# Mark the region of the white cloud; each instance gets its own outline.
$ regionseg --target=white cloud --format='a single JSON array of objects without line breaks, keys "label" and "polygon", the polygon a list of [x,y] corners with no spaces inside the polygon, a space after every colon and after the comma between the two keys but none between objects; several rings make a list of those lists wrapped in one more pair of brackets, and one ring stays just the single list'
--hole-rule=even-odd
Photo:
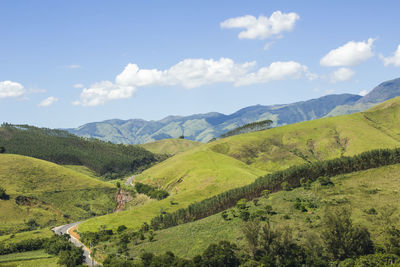
[{"label": "white cloud", "polygon": [[43,107],[47,107],[52,105],[57,102],[58,102],[58,99],[52,96],[50,96],[39,103],[38,106]]},{"label": "white cloud", "polygon": [[81,68],[81,66],[77,64],[73,64],[65,66],[66,68],[71,69],[77,69]]},{"label": "white cloud", "polygon": [[369,38],[367,42],[363,41],[364,42],[357,42],[351,41],[342,46],[332,50],[319,61],[322,66],[353,66],[365,61],[373,56],[372,47],[374,40],[375,39]]},{"label": "white cloud", "polygon": [[355,73],[352,69],[342,67],[344,68],[340,68],[332,73],[330,76],[331,83],[332,82],[334,83],[338,82],[350,80],[354,75]]},{"label": "white cloud", "polygon": [[257,18],[251,15],[233,18],[228,19],[220,23],[221,28],[243,28],[246,29],[238,34],[239,39],[266,39],[272,36],[277,35],[285,31],[291,31],[294,27],[296,22],[300,17],[299,15],[293,12],[289,13],[283,13],[280,11],[274,11],[269,18],[265,16],[260,16]]},{"label": "white cloud", "polygon": [[363,90],[359,92],[359,94],[360,96],[364,96],[368,94],[370,92],[367,90]]},{"label": "white cloud", "polygon": [[89,88],[84,88],[80,95],[80,100],[72,102],[74,105],[91,106],[95,106],[103,104],[111,100],[127,98],[131,97],[135,91],[135,87],[129,86],[121,86],[113,83],[109,81],[103,81],[94,84]]},{"label": "white cloud", "polygon": [[399,67],[400,65],[400,45],[398,45],[397,49],[394,53],[392,57],[385,57],[382,55],[380,55],[380,57],[383,61],[385,66],[392,65]]},{"label": "white cloud", "polygon": [[26,94],[27,92],[21,84],[16,82],[8,81],[1,81],[0,84],[0,99],[3,98],[7,98],[20,97]]},{"label": "white cloud", "polygon": [[84,88],[85,86],[83,84],[79,83],[75,84],[74,83],[73,87],[79,89],[80,88]]},{"label": "white cloud", "polygon": [[271,81],[277,80],[292,79],[296,79],[300,78],[304,74],[308,73],[307,67],[296,62],[292,61],[287,62],[274,62],[270,64],[270,66],[261,68],[256,72],[247,74],[246,76],[241,77],[235,82],[235,86],[248,85],[258,83],[267,83]]},{"label": "white cloud", "polygon": [[137,87],[153,85],[167,85],[171,86],[176,85],[180,85],[186,88],[193,88],[214,83],[229,82],[234,82],[236,78],[244,75],[249,71],[251,67],[255,66],[256,62],[248,62],[241,64],[235,63],[232,59],[226,58],[222,58],[218,60],[210,59],[186,59],[166,70],[148,69],[141,69],[135,64],[128,64],[122,73],[116,77],[116,84],[127,85]]},{"label": "white cloud", "polygon": [[222,58],[218,60],[210,59],[186,59],[176,64],[165,70],[151,69],[141,69],[135,64],[128,64],[120,74],[116,76],[115,82],[107,81],[93,84],[90,88],[84,88],[80,95],[80,99],[74,102],[75,105],[92,106],[103,104],[111,100],[127,98],[131,97],[138,87],[151,86],[181,86],[188,89],[218,83],[232,83],[237,86],[259,83],[265,83],[276,80],[299,78],[304,74],[307,78],[311,79],[315,78],[315,74],[310,73],[305,66],[293,61],[285,62],[274,62],[268,67],[263,67],[254,73],[250,71],[256,66],[256,62],[235,63],[232,59],[226,58]]}]

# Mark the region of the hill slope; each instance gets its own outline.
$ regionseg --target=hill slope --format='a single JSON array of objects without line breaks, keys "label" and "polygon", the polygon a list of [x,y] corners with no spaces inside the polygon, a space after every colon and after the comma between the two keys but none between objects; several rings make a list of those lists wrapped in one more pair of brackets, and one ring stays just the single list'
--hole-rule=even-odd
[{"label": "hill slope", "polygon": [[[325,209],[332,206],[343,207],[347,206],[351,207],[353,215],[353,221],[366,227],[372,234],[373,241],[382,243],[382,232],[385,226],[380,220],[382,213],[391,208],[395,208],[396,212],[391,216],[394,218],[399,215],[400,204],[397,200],[399,194],[397,189],[400,185],[400,181],[397,175],[400,171],[400,164],[332,177],[333,186],[322,186],[317,182],[313,183],[311,189],[298,188],[292,191],[283,191],[272,194],[268,199],[260,198],[256,206],[252,203],[248,203],[251,213],[260,210],[266,213],[265,206],[271,206],[274,214],[270,216],[271,224],[275,227],[291,227],[296,238],[304,242],[306,237],[313,232],[318,236],[321,230],[321,220],[324,216]],[[132,241],[129,247],[131,255],[136,255],[142,251],[148,251],[157,254],[163,254],[168,251],[172,251],[175,255],[188,258],[202,253],[210,244],[225,240],[237,243],[242,248],[246,248],[246,243],[241,229],[243,222],[240,218],[232,216],[237,210],[233,208],[227,211],[228,220],[224,220],[220,213],[201,220],[154,232],[155,237],[153,242],[144,241],[135,246]],[[307,206],[305,212],[295,208],[295,204],[298,198]],[[398,220],[396,225],[400,226]],[[111,248],[112,244],[107,246]]]},{"label": "hill slope", "polygon": [[[144,220],[148,220],[153,215],[157,215],[161,208],[166,211],[171,211],[186,206],[192,202],[198,201],[242,184],[248,184],[254,180],[255,176],[284,169],[291,166],[316,161],[336,158],[342,155],[350,156],[369,150],[381,148],[393,148],[400,145],[400,126],[398,122],[400,117],[400,97],[388,101],[366,112],[331,118],[326,118],[279,127],[263,131],[234,136],[213,142],[174,156],[138,175],[135,180],[155,185],[170,192],[170,197],[162,201],[150,203],[141,207],[135,208],[131,211],[123,212],[92,219],[80,226],[80,231],[87,231],[97,229],[102,223],[113,229],[124,222],[128,226],[136,227]],[[138,216],[140,210],[147,210],[146,216]],[[176,204],[171,205],[169,201],[179,199]]]},{"label": "hill slope", "polygon": [[158,154],[165,154],[174,155],[180,153],[198,146],[202,145],[201,143],[190,140],[184,139],[165,139],[161,140],[141,145],[140,146],[153,153]]},{"label": "hill slope", "polygon": [[53,162],[58,164],[73,165],[83,165],[94,171],[99,175],[104,175],[111,178],[115,175],[121,175],[144,169],[152,163],[156,161],[155,155],[141,147],[137,146],[131,146],[117,145],[97,140],[88,140],[71,134],[65,131],[40,128],[24,125],[17,125],[3,124],[0,128],[0,147],[5,147],[6,153],[19,154],[29,156]]},{"label": "hill slope", "polygon": [[124,121],[125,120],[111,120],[86,124],[75,129],[68,129],[69,132],[83,137],[96,138],[117,143],[123,143],[132,144],[145,143],[168,138],[177,138],[182,135],[187,139],[193,140],[201,142],[206,142],[230,130],[249,123],[261,120],[270,119],[275,122],[274,126],[278,125],[282,125],[320,118],[325,116],[338,105],[352,105],[361,98],[361,96],[348,94],[330,95],[316,99],[289,104],[282,105],[264,106],[260,105],[244,108],[234,113],[229,115],[213,112],[205,114],[200,114],[183,117],[179,116],[170,116],[158,121],[146,121],[137,119]]},{"label": "hill slope", "polygon": [[107,213],[112,212],[116,205],[114,200],[116,191],[116,188],[109,183],[103,182],[72,170],[46,161],[18,155],[4,154],[0,154],[0,183],[10,197],[10,200],[0,200],[0,232],[12,232],[29,229],[27,222],[31,219],[35,220],[39,226],[53,226],[73,220],[73,221]]}]

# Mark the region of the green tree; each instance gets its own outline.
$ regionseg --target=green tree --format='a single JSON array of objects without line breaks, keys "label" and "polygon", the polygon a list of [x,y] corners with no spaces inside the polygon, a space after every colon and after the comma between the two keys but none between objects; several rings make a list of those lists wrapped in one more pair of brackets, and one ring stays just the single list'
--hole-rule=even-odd
[{"label": "green tree", "polygon": [[374,248],[373,243],[370,237],[370,234],[366,228],[358,226],[354,226],[351,219],[351,212],[349,208],[343,207],[327,210],[324,220],[324,228],[321,235],[327,252],[332,260],[343,260],[347,258],[350,258],[368,254],[373,252]]}]

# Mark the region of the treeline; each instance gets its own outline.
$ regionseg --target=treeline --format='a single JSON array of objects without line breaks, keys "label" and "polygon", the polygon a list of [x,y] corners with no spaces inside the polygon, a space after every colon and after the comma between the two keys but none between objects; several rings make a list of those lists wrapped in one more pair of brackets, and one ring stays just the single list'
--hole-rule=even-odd
[{"label": "treeline", "polygon": [[[302,241],[295,237],[291,228],[287,227],[274,227],[267,219],[265,222],[255,219],[243,223],[241,229],[246,246],[242,247],[227,241],[221,241],[217,244],[212,244],[200,254],[190,259],[183,259],[176,256],[171,252],[167,252],[161,255],[145,252],[140,255],[139,259],[135,259],[120,249],[118,254],[110,254],[103,263],[104,267],[113,266],[148,266],[152,267],[171,266],[203,267],[216,266],[270,266],[274,267],[283,266],[289,267],[306,266],[318,266],[322,267],[329,266],[350,267],[373,266],[400,266],[400,230],[392,223],[386,223],[380,239],[382,243],[374,243],[367,228],[354,224],[351,218],[351,210],[345,207],[327,209],[319,234],[310,232]],[[122,234],[119,239],[127,244],[132,241],[126,234]]]},{"label": "treeline", "polygon": [[169,196],[169,194],[167,191],[158,189],[158,188],[145,184],[138,182],[135,183],[135,188],[138,193],[141,193],[146,195],[154,199],[161,200]]},{"label": "treeline", "polygon": [[246,133],[268,129],[273,122],[272,120],[262,120],[264,121],[260,121],[247,124],[244,125],[227,132],[221,135],[220,138],[223,138],[235,135]]},{"label": "treeline", "polygon": [[156,155],[139,146],[131,145],[114,144],[94,139],[87,139],[79,137],[62,130],[58,130],[43,128],[38,128],[26,125],[13,125],[4,123],[0,129],[0,147],[3,147],[6,153],[18,154],[37,158],[53,162],[58,164],[83,165],[94,171],[99,175],[111,179],[124,175],[128,173],[138,172],[148,167],[159,159]]},{"label": "treeline", "polygon": [[178,210],[172,213],[167,213],[161,214],[151,220],[151,227],[156,230],[163,229],[204,218],[222,211],[234,206],[239,200],[244,198],[250,200],[260,196],[266,189],[269,192],[275,192],[284,189],[286,190],[298,187],[302,184],[314,181],[320,177],[332,177],[340,174],[349,173],[394,164],[400,163],[400,148],[394,149],[382,149],[369,151],[350,157],[343,157],[335,159],[296,166],[264,176],[258,178],[251,184],[230,190],[202,201],[193,203],[186,208]]}]

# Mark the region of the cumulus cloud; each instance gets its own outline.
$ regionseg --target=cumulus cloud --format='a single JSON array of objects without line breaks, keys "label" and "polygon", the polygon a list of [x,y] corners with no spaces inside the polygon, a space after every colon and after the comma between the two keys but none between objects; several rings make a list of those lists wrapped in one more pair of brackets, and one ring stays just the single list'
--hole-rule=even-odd
[{"label": "cumulus cloud", "polygon": [[285,62],[274,62],[268,67],[263,67],[255,72],[251,71],[256,67],[256,62],[235,63],[232,59],[226,58],[220,58],[219,60],[209,59],[186,59],[164,70],[152,69],[140,69],[138,65],[129,63],[120,74],[116,76],[115,82],[107,81],[96,83],[88,88],[84,88],[80,95],[80,99],[74,102],[75,105],[94,106],[103,104],[111,100],[127,98],[131,97],[138,87],[153,86],[181,86],[187,89],[218,83],[231,83],[237,86],[259,83],[266,83],[275,80],[298,78],[304,74],[309,79],[315,78],[315,75],[309,72],[305,66],[293,61]]},{"label": "cumulus cloud", "polygon": [[81,66],[77,64],[73,64],[69,65],[66,65],[65,68],[72,69],[77,69],[81,68]]},{"label": "cumulus cloud", "polygon": [[210,84],[224,82],[234,82],[237,77],[245,75],[249,71],[251,67],[255,66],[256,62],[248,62],[241,64],[235,63],[232,59],[226,58],[222,58],[218,60],[210,59],[186,59],[166,70],[148,69],[141,69],[135,64],[128,64],[122,73],[117,76],[116,81],[117,84],[126,85],[130,85],[138,87],[153,85],[167,85],[171,86],[176,85],[180,85],[188,89]]},{"label": "cumulus cloud", "polygon": [[257,72],[251,73],[239,78],[235,83],[235,87],[236,86],[248,85],[258,83],[267,83],[271,81],[277,80],[292,79],[296,79],[300,78],[304,74],[308,73],[307,67],[296,62],[292,61],[287,62],[275,62],[271,63],[268,67],[264,67],[260,68]]},{"label": "cumulus cloud", "polygon": [[359,92],[359,94],[360,96],[364,96],[368,94],[370,92],[367,90],[363,90]]},{"label": "cumulus cloud", "polygon": [[344,45],[332,50],[319,61],[322,66],[353,66],[361,63],[372,57],[374,54],[372,51],[372,46],[375,39],[369,38],[367,42],[363,41],[359,42],[350,41]]},{"label": "cumulus cloud", "polygon": [[74,83],[73,87],[79,89],[80,88],[84,88],[85,86],[83,84],[79,83],[75,84]]},{"label": "cumulus cloud", "polygon": [[1,81],[0,84],[0,99],[3,98],[11,98],[20,97],[26,94],[27,92],[24,87],[24,86],[17,82],[7,81]]},{"label": "cumulus cloud", "polygon": [[398,66],[396,67],[400,66],[400,45],[398,45],[397,49],[394,53],[393,56],[389,57],[385,57],[382,55],[380,55],[380,57],[382,60],[385,66],[391,65]]},{"label": "cumulus cloud", "polygon": [[52,96],[50,96],[39,103],[38,106],[43,107],[47,107],[52,105],[57,102],[58,102],[58,99]]},{"label": "cumulus cloud", "polygon": [[239,39],[266,39],[272,37],[270,36],[278,35],[285,31],[291,31],[294,27],[296,22],[300,17],[299,15],[293,12],[289,13],[283,13],[280,11],[274,11],[269,18],[265,16],[259,16],[257,19],[255,16],[249,15],[233,18],[228,19],[220,23],[221,28],[243,28],[246,29],[242,31],[238,34]]},{"label": "cumulus cloud", "polygon": [[74,105],[91,106],[95,106],[103,104],[111,100],[127,98],[131,97],[135,91],[135,87],[129,86],[123,86],[115,84],[109,81],[103,81],[94,84],[89,88],[84,88],[80,95],[80,99],[73,102]]},{"label": "cumulus cloud", "polygon": [[330,79],[333,83],[345,81],[349,80],[354,76],[355,72],[351,69],[342,67],[335,71],[330,75]]}]

